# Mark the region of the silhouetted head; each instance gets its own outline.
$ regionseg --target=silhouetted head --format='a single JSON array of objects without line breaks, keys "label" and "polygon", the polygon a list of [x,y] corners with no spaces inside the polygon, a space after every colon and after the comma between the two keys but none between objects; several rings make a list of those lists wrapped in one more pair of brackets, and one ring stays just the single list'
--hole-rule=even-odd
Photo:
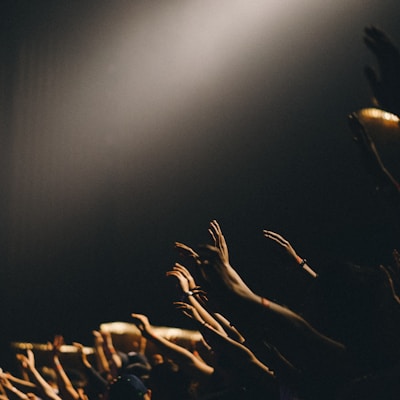
[{"label": "silhouetted head", "polygon": [[122,375],[117,378],[111,385],[108,392],[108,400],[150,400],[151,396],[151,393],[140,379],[134,375]]}]

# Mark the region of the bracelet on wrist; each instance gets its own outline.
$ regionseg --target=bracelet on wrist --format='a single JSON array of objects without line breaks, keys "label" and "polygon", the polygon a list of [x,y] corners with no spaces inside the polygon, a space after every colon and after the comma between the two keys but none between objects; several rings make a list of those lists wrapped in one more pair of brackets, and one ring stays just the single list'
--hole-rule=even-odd
[{"label": "bracelet on wrist", "polygon": [[301,267],[304,267],[305,264],[307,264],[307,261],[304,257],[304,260],[303,258],[299,264]]},{"label": "bracelet on wrist", "polygon": [[269,300],[265,299],[267,298],[261,297],[261,302],[262,306],[266,307],[264,308],[268,308],[270,307],[270,303]]}]

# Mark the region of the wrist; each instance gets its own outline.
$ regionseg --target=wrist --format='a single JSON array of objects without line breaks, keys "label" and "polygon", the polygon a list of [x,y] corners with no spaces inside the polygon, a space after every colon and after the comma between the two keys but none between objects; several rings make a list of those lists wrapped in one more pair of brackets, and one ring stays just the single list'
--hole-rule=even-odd
[{"label": "wrist", "polygon": [[261,303],[264,308],[269,308],[270,306],[270,301],[264,297],[261,297]]},{"label": "wrist", "polygon": [[304,258],[300,260],[299,265],[302,267],[307,264],[307,260]]}]

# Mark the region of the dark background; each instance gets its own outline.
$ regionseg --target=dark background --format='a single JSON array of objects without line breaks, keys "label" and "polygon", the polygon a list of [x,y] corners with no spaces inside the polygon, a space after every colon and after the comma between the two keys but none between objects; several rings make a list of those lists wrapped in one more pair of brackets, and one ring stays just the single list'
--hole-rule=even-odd
[{"label": "dark background", "polygon": [[399,1],[340,1],[328,6],[326,2],[234,1],[7,1],[1,7],[2,34],[1,101],[1,251],[2,348],[11,340],[44,341],[61,332],[69,343],[76,340],[91,344],[91,330],[108,321],[130,321],[130,312],[145,312],[156,325],[191,325],[173,309],[176,283],[163,276],[177,259],[173,246],[175,240],[192,245],[209,241],[207,230],[210,219],[218,219],[226,236],[233,264],[255,290],[299,310],[312,282],[300,272],[277,245],[262,238],[263,227],[283,234],[318,272],[323,272],[329,257],[370,265],[391,263],[391,252],[399,243],[398,209],[375,190],[375,182],[364,167],[345,118],[352,111],[372,104],[369,89],[362,71],[365,64],[375,64],[375,59],[362,42],[363,27],[375,23],[400,43]]}]

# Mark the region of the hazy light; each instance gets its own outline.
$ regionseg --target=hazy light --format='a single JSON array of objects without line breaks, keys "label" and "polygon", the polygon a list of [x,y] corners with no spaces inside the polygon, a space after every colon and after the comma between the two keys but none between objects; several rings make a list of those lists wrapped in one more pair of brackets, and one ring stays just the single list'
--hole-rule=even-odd
[{"label": "hazy light", "polygon": [[[197,331],[190,330],[177,328],[173,327],[157,326],[152,326],[153,330],[159,335],[168,339],[173,339],[175,338],[193,340],[201,340],[201,334]],[[132,323],[120,322],[111,322],[107,323],[100,324],[100,330],[103,331],[108,332],[119,335],[129,334],[131,335],[140,336],[140,332],[136,325]]]},{"label": "hazy light", "polygon": [[[20,350],[28,350],[48,352],[52,351],[52,346],[48,344],[41,343],[19,342],[12,342],[11,345],[14,349]],[[70,345],[64,345],[60,346],[60,353],[77,353],[78,351],[77,347]],[[86,354],[94,354],[94,349],[91,347],[84,346],[82,351]]]},{"label": "hazy light", "polygon": [[[265,84],[268,97],[278,98],[282,89],[276,82],[282,81],[292,62],[299,63],[307,52],[310,38],[314,39],[314,31],[304,28],[311,17],[317,28],[323,30],[336,25],[335,17],[342,8],[313,0],[303,1],[221,0],[215,1],[123,2],[101,7],[71,29],[66,25],[63,33],[57,32],[44,39],[31,42],[29,38],[20,50],[15,97],[12,192],[11,200],[12,228],[21,241],[40,228],[40,236],[52,236],[67,223],[74,230],[83,215],[95,219],[94,204],[127,183],[138,187],[156,171],[162,169],[162,161],[167,160],[182,142],[188,147],[208,136],[216,143],[215,132],[224,129],[223,122],[244,109],[253,95],[253,88]],[[346,2],[347,12],[357,5]],[[204,121],[204,129],[197,126],[199,120]]]},{"label": "hazy light", "polygon": [[358,113],[359,117],[364,117],[376,119],[379,119],[392,122],[399,123],[400,120],[398,116],[394,114],[375,108],[367,108],[360,110]]}]

